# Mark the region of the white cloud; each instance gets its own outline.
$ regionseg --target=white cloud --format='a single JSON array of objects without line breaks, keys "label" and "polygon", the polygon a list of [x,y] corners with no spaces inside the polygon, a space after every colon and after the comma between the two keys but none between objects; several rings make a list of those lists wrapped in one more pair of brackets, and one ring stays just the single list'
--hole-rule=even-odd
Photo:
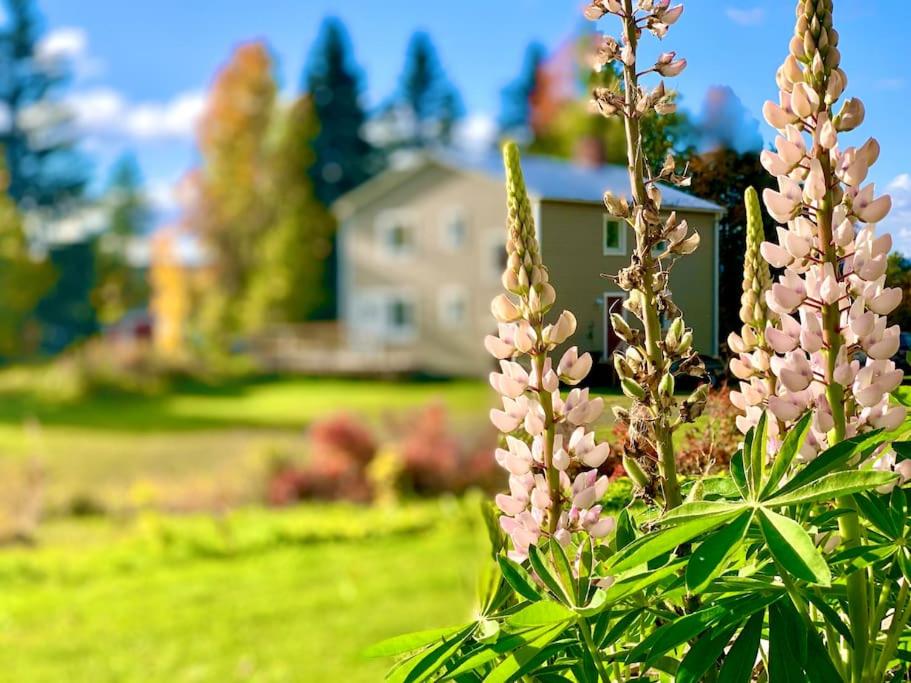
[{"label": "white cloud", "polygon": [[725,7],[725,15],[732,21],[743,26],[755,26],[760,24],[764,20],[765,14],[765,10],[760,7],[751,8],[729,7]]},{"label": "white cloud", "polygon": [[40,39],[36,47],[36,56],[39,61],[49,68],[70,68],[77,80],[85,80],[101,74],[104,70],[104,62],[90,54],[88,36],[84,29],[77,27],[60,27],[50,31]]},{"label": "white cloud", "polygon": [[196,124],[205,106],[205,94],[200,91],[190,91],[179,94],[165,102],[129,102],[121,93],[109,88],[96,88],[91,90],[78,91],[69,95],[66,100],[74,119],[74,124],[82,135],[100,138],[128,139],[136,141],[179,140],[191,139],[195,132]]},{"label": "white cloud", "polygon": [[883,230],[892,234],[895,249],[911,257],[911,173],[902,173],[895,177],[887,186],[886,190],[892,199],[892,209],[889,215],[878,226]]},{"label": "white cloud", "polygon": [[497,124],[490,115],[483,113],[472,113],[457,124],[454,134],[456,145],[471,151],[479,151],[487,149],[493,144],[497,135]]}]

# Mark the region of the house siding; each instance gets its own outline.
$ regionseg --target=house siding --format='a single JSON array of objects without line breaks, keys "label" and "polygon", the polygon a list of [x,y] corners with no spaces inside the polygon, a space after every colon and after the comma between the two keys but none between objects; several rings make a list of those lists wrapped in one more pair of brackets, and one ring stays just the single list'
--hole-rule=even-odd
[{"label": "house siding", "polygon": [[[502,183],[478,174],[462,172],[430,164],[398,184],[392,184],[346,212],[341,233],[343,300],[341,308],[349,347],[367,349],[393,349],[407,352],[414,368],[442,375],[481,376],[495,366],[482,344],[483,337],[497,329],[489,311],[490,300],[501,291],[499,265],[505,238],[505,199]],[[604,344],[603,294],[619,288],[600,274],[615,274],[628,263],[633,235],[628,235],[626,255],[604,256],[601,249],[603,209],[599,205],[567,202],[533,201],[544,258],[558,294],[557,309],[571,309],[579,323],[573,342],[585,350],[601,353]],[[696,348],[705,353],[715,353],[716,216],[710,213],[678,212],[703,238],[697,253],[679,261],[670,276],[677,303],[684,311],[688,325],[694,328]],[[363,301],[372,299],[378,306],[396,294],[409,299],[414,305],[414,328],[411,334],[384,335],[380,327],[365,318]],[[385,252],[377,226],[399,211],[412,226],[412,247],[409,255],[392,256]],[[459,209],[467,225],[463,247],[453,250],[445,245],[444,219]],[[457,294],[465,302],[465,316],[461,325],[448,325],[440,307]]]},{"label": "house siding", "polygon": [[[360,348],[375,345],[410,351],[415,368],[444,375],[480,375],[494,366],[483,346],[483,337],[496,329],[489,311],[490,299],[501,290],[496,262],[497,248],[502,249],[505,237],[505,210],[502,188],[482,177],[431,166],[422,172],[360,207],[345,220],[342,238],[345,300],[342,308],[349,346]],[[372,295],[379,299],[400,293],[410,297],[415,306],[415,334],[410,338],[392,339],[360,318],[359,298]],[[412,253],[399,257],[388,255],[379,241],[376,226],[386,216],[401,211],[412,225]],[[465,239],[461,247],[454,249],[447,245],[444,224],[458,210],[466,224]],[[463,324],[451,325],[441,308],[452,300],[454,291],[465,303]]]},{"label": "house siding", "polygon": [[[603,297],[606,292],[618,292],[619,288],[614,281],[601,275],[616,276],[620,269],[629,264],[634,238],[631,232],[627,234],[625,255],[604,255],[602,247],[602,224],[604,209],[598,205],[563,202],[542,202],[539,210],[543,227],[541,251],[557,293],[557,309],[570,308],[577,319],[577,333],[571,341],[582,349],[600,354],[604,345]],[[710,213],[678,211],[678,218],[687,220],[691,228],[699,232],[701,241],[695,253],[679,260],[673,267],[670,282],[675,302],[683,312],[688,326],[694,329],[694,348],[703,353],[712,354],[717,353],[714,291],[718,274],[715,260],[716,216]]]}]

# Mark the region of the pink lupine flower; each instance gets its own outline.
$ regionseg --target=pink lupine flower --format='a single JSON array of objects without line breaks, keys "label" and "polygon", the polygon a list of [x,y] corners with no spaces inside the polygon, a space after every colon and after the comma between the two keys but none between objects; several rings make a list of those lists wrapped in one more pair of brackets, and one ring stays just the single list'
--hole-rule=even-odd
[{"label": "pink lupine flower", "polygon": [[577,347],[573,346],[564,353],[558,365],[557,372],[560,378],[568,384],[573,385],[577,384],[588,375],[592,366],[592,359],[589,353],[585,353],[579,356]]}]

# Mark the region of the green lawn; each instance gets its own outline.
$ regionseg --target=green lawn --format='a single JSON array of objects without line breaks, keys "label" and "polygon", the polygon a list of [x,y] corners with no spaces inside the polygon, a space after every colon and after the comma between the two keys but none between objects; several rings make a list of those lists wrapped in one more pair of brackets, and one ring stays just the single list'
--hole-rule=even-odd
[{"label": "green lawn", "polygon": [[147,519],[120,525],[109,521],[53,523],[42,531],[39,550],[6,550],[0,557],[0,649],[3,653],[0,680],[21,683],[73,681],[111,682],[342,681],[353,683],[380,680],[390,661],[365,660],[359,653],[372,642],[406,631],[441,626],[467,618],[472,608],[475,578],[486,551],[473,506],[450,503],[418,505],[387,513],[349,507],[306,508],[284,512],[243,511],[224,521]]},{"label": "green lawn", "polygon": [[[484,381],[439,381],[409,382],[297,378],[236,381],[220,386],[186,385],[162,396],[96,396],[77,402],[48,402],[4,386],[0,376],[0,499],[12,488],[20,487],[26,461],[37,462],[42,470],[47,502],[53,507],[66,506],[71,499],[90,497],[117,507],[129,505],[136,496],[156,498],[166,505],[184,508],[226,501],[253,502],[260,493],[264,454],[272,450],[302,454],[306,449],[304,430],[315,419],[342,412],[358,415],[374,427],[380,439],[395,439],[387,425],[405,422],[408,414],[435,401],[448,407],[453,429],[466,436],[487,428],[487,413],[496,397]],[[608,402],[625,401],[619,396],[607,394]],[[602,427],[611,419],[608,409]]]}]

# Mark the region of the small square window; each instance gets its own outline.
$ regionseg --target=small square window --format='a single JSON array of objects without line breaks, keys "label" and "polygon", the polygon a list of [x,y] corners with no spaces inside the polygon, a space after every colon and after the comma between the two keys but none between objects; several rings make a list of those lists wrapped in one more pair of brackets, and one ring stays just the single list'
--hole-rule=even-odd
[{"label": "small square window", "polygon": [[451,212],[445,220],[443,227],[443,236],[444,246],[448,249],[453,250],[457,250],[462,248],[467,240],[467,226],[465,218],[461,212]]},{"label": "small square window", "polygon": [[463,324],[467,317],[467,298],[463,288],[456,286],[445,287],[440,293],[439,306],[440,323],[445,327],[456,327]]},{"label": "small square window", "polygon": [[413,252],[415,245],[412,221],[402,212],[396,211],[383,213],[378,220],[376,236],[380,247],[385,254],[397,257],[407,256]]},{"label": "small square window", "polygon": [[625,255],[626,249],[626,233],[623,225],[621,221],[615,218],[605,215],[603,221],[602,239],[603,255]]}]

